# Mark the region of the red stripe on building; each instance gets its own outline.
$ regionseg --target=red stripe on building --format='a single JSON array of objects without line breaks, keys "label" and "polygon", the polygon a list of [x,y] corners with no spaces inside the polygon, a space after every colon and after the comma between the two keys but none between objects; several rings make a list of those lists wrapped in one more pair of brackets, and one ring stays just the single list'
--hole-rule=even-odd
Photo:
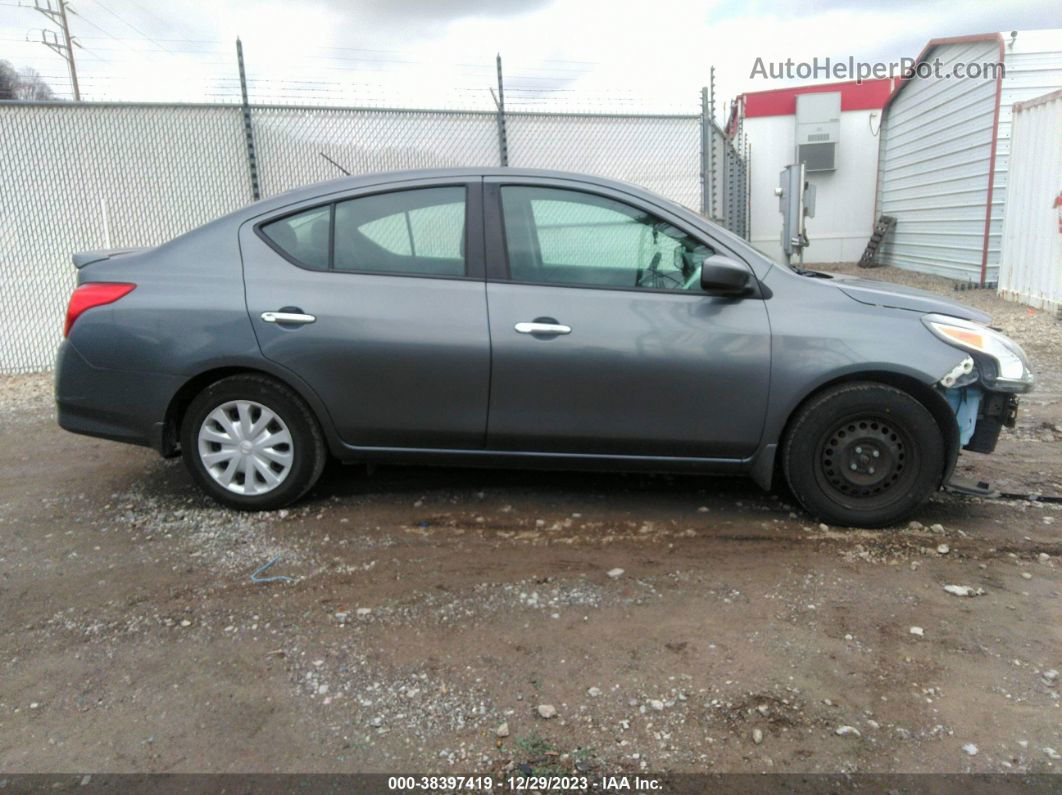
[{"label": "red stripe on building", "polygon": [[854,81],[776,89],[743,94],[745,118],[796,114],[796,97],[801,94],[831,92],[839,91],[841,95],[841,111],[881,109],[888,99],[892,89],[892,79],[885,78],[858,82]]}]

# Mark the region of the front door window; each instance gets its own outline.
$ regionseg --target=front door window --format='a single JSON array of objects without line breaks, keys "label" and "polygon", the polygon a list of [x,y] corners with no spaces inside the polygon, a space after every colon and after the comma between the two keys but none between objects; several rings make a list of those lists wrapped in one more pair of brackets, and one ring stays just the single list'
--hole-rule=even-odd
[{"label": "front door window", "polygon": [[700,267],[705,258],[715,253],[710,247],[674,226],[639,208],[602,196],[572,190],[525,186],[506,186],[501,189],[510,275],[513,282],[598,287],[687,291],[700,289]]}]

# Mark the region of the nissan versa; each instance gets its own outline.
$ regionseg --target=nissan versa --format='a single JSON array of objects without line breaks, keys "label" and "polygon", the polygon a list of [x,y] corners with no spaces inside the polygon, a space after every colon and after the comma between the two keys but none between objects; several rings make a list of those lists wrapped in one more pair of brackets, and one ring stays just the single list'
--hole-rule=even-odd
[{"label": "nissan versa", "polygon": [[951,477],[960,449],[991,453],[1003,425],[1014,424],[1018,399],[1034,382],[1023,352],[980,312],[925,292],[790,267],[772,261],[735,236],[677,204],[630,185],[589,176],[513,169],[452,169],[371,175],[320,184],[263,200],[150,250],[75,254],[79,285],[71,297],[55,375],[59,424],[74,432],[150,446],[165,456],[182,455],[196,483],[220,502],[239,509],[273,509],[296,500],[316,482],[329,455],[342,460],[748,474],[766,489],[781,475],[808,512],[835,525],[882,526],[902,520]]}]

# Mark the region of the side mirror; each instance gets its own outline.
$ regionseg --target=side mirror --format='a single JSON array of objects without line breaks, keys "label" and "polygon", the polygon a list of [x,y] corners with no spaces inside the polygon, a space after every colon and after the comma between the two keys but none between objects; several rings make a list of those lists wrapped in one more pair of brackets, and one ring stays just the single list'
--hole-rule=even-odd
[{"label": "side mirror", "polygon": [[701,287],[706,291],[718,294],[737,295],[745,293],[751,285],[752,274],[747,266],[729,257],[722,255],[713,255],[704,259],[701,269]]}]

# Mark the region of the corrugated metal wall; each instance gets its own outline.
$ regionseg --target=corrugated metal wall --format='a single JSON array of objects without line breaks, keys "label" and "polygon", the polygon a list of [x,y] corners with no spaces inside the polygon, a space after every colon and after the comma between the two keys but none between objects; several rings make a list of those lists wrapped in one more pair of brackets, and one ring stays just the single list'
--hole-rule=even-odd
[{"label": "corrugated metal wall", "polygon": [[[884,264],[966,280],[980,279],[988,180],[996,95],[996,81],[987,79],[948,79],[936,76],[911,78],[888,107],[881,130],[881,155],[877,213],[895,216],[898,222],[880,250],[880,261]],[[939,46],[927,55],[941,60],[946,71],[957,63],[990,62],[998,59],[998,44],[994,41],[980,41]]]},{"label": "corrugated metal wall", "polygon": [[1062,208],[1056,204],[1062,196],[1062,90],[1015,107],[1011,139],[1009,171],[999,277],[999,292],[1003,297],[1053,311],[1062,310]]},{"label": "corrugated metal wall", "polygon": [[[877,203],[878,213],[897,216],[897,227],[881,249],[881,263],[975,282],[980,279],[996,85],[994,80],[974,78],[917,77],[906,83],[889,107],[882,125]],[[1013,103],[1032,99],[1062,87],[1062,28],[1003,33],[1005,70],[999,107],[997,149],[988,242],[986,281],[997,281],[1011,147],[1011,110]],[[938,45],[926,55],[928,60],[939,58],[946,74],[958,63],[989,63],[998,60],[998,40]]]},{"label": "corrugated metal wall", "polygon": [[1012,153],[1012,110],[1014,103],[1029,101],[1062,88],[1062,29],[1020,31],[1015,38],[1009,33],[1004,33],[1006,70],[1003,80],[999,119],[995,182],[988,262],[991,267],[1001,264],[1002,239],[1007,195],[1011,178],[1009,173]]}]

